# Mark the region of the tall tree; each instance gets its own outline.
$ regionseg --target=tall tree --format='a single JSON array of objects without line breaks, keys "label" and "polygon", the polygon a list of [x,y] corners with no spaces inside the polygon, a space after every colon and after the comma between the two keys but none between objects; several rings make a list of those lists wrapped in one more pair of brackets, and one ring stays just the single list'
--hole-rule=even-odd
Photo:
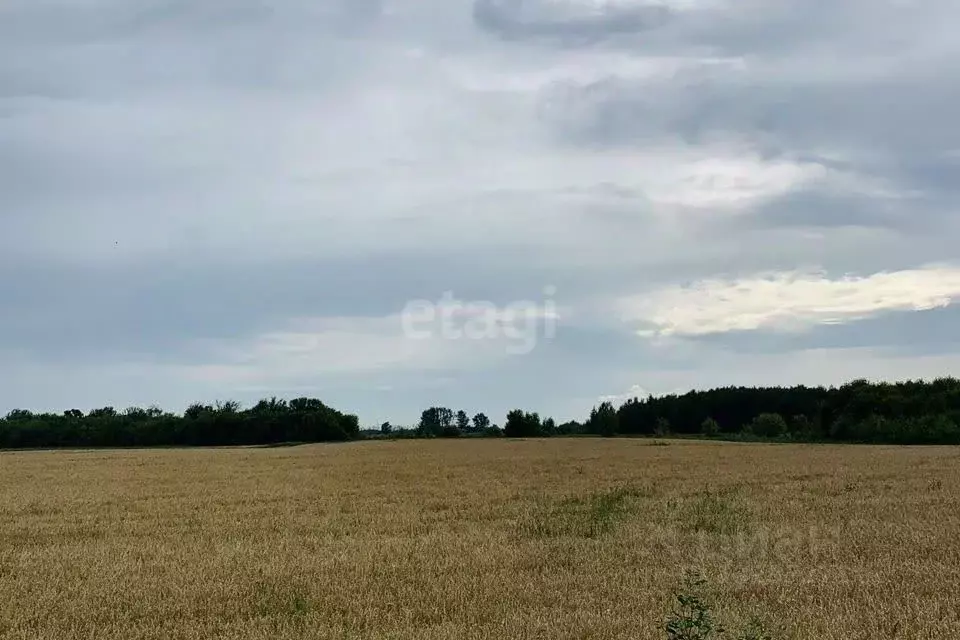
[{"label": "tall tree", "polygon": [[479,432],[486,431],[490,425],[490,420],[483,412],[476,414],[473,418],[473,425],[475,430]]},{"label": "tall tree", "polygon": [[541,420],[539,414],[526,412],[518,409],[510,411],[507,415],[507,419],[504,428],[504,434],[508,437],[537,437],[542,435],[542,429]]},{"label": "tall tree", "polygon": [[592,409],[588,424],[588,429],[590,433],[597,434],[608,437],[615,435],[618,431],[619,427],[619,419],[617,411],[613,406],[612,403],[607,401]]},{"label": "tall tree", "polygon": [[444,407],[432,407],[422,412],[418,430],[419,435],[429,437],[438,437],[453,426],[454,413],[451,409]]},{"label": "tall tree", "polygon": [[543,421],[542,430],[544,435],[552,436],[557,434],[557,426],[555,421],[551,416]]}]

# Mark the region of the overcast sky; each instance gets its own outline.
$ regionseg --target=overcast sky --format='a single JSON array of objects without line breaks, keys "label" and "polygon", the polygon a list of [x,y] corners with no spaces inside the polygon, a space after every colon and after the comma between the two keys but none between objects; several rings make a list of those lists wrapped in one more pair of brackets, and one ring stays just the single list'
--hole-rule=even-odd
[{"label": "overcast sky", "polygon": [[[960,3],[949,0],[474,0],[2,0],[0,21],[0,412],[156,404],[180,412],[189,402],[310,395],[361,417],[362,424],[411,423],[433,403],[487,413],[498,423],[513,406],[579,419],[600,399],[731,384],[837,384],[857,377],[895,379],[960,374],[960,267],[960,38]],[[445,293],[495,312],[500,334],[482,338],[404,330],[404,310],[412,300],[441,301]],[[509,304],[537,305],[521,351],[507,323]]]}]

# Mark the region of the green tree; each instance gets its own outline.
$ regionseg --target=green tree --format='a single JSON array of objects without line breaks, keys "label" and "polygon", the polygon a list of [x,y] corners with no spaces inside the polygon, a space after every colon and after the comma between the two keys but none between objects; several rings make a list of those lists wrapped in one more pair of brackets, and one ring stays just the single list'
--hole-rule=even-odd
[{"label": "green tree", "polygon": [[228,415],[236,414],[240,412],[241,406],[239,402],[229,400],[227,401],[217,401],[216,408],[217,413]]},{"label": "green tree", "polygon": [[490,421],[488,417],[483,413],[477,413],[473,418],[473,425],[474,429],[478,432],[485,432],[490,426]]},{"label": "green tree", "polygon": [[438,437],[443,435],[444,431],[453,426],[454,413],[451,409],[444,407],[432,407],[422,412],[418,430],[419,435],[425,437]]},{"label": "green tree", "polygon": [[88,415],[92,418],[116,418],[118,414],[115,408],[111,406],[92,410]]},{"label": "green tree", "polygon": [[701,426],[701,430],[704,435],[708,437],[713,437],[719,434],[720,430],[719,423],[711,417],[707,417],[703,422]]},{"label": "green tree", "polygon": [[576,421],[568,421],[558,426],[557,429],[558,433],[562,435],[573,435],[583,433],[584,427],[582,424]]},{"label": "green tree", "polygon": [[504,434],[508,437],[537,437],[542,435],[542,428],[539,414],[526,412],[518,409],[508,412],[507,419],[504,428]]},{"label": "green tree", "polygon": [[779,413],[764,413],[757,416],[750,424],[749,431],[757,436],[769,438],[778,438],[784,436],[788,430],[788,426],[786,421]]},{"label": "green tree", "polygon": [[544,435],[552,436],[557,434],[557,426],[555,421],[551,416],[543,421],[542,427],[542,431]]},{"label": "green tree", "polygon": [[592,409],[588,423],[588,429],[590,433],[598,434],[607,437],[615,436],[618,431],[619,425],[619,418],[617,410],[614,408],[611,402],[603,402],[599,406]]},{"label": "green tree", "polygon": [[670,435],[671,431],[671,426],[669,420],[663,416],[657,418],[654,432],[656,436],[662,437]]}]

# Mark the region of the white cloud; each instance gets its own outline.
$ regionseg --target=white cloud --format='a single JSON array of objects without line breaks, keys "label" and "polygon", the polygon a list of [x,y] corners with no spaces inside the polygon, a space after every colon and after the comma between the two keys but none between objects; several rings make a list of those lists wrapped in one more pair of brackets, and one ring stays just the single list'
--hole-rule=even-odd
[{"label": "white cloud", "polygon": [[609,402],[617,406],[635,398],[643,399],[650,395],[650,391],[640,385],[634,384],[627,391],[619,394],[607,395],[600,396],[598,399],[599,402]]},{"label": "white cloud", "polygon": [[931,266],[919,269],[875,274],[865,277],[846,277],[832,280],[822,273],[787,272],[763,275],[737,280],[704,279],[690,285],[667,288],[643,295],[624,298],[618,303],[623,319],[644,325],[639,334],[650,337],[693,336],[762,329],[786,331],[805,329],[815,325],[847,323],[887,311],[931,309],[946,306],[960,296],[960,268],[949,266]]}]

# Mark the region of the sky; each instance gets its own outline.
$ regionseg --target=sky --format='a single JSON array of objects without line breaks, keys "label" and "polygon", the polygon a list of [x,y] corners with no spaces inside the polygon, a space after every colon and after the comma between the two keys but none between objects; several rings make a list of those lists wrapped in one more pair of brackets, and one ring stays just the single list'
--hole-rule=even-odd
[{"label": "sky", "polygon": [[857,378],[900,380],[960,374],[960,150],[955,106],[960,102],[960,5],[951,0],[209,0],[3,0],[0,11],[0,414],[17,407],[41,411],[156,405],[178,412],[192,402],[310,396],[359,416],[363,425],[413,424],[433,404],[486,413],[497,423],[516,406],[560,419],[583,418],[597,402],[727,385],[839,384]]}]

